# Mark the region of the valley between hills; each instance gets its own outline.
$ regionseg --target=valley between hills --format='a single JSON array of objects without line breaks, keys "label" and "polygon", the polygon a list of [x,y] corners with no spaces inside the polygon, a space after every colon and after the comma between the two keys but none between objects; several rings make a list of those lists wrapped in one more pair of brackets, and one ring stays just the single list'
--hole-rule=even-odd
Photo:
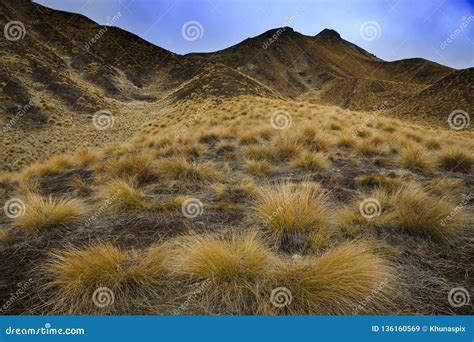
[{"label": "valley between hills", "polygon": [[58,11],[24,0],[1,2],[0,19],[3,24],[14,19],[24,24],[26,33],[20,40],[0,39],[0,122],[2,126],[0,192],[5,213],[0,216],[0,301],[2,314],[328,315],[387,314],[473,314],[472,302],[456,303],[473,293],[474,237],[473,222],[474,142],[468,114],[473,113],[474,68],[458,70],[419,58],[388,62],[343,39],[335,30],[326,29],[314,36],[303,35],[288,27],[277,28],[218,52],[177,55],[116,27],[102,26],[81,15]]}]

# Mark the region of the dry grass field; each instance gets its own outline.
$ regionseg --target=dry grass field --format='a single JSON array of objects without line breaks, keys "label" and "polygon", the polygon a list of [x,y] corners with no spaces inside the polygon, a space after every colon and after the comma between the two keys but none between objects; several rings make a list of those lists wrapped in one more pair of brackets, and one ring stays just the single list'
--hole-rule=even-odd
[{"label": "dry grass field", "polygon": [[[2,314],[300,315],[415,314],[473,314],[472,303],[452,306],[451,291],[461,288],[473,294],[474,236],[474,134],[471,128],[455,131],[445,122],[456,105],[457,94],[452,101],[453,108],[426,121],[426,115],[406,115],[408,103],[400,101],[401,114],[396,116],[397,106],[383,107],[387,94],[350,100],[349,106],[328,102],[337,84],[356,80],[341,74],[316,90],[302,79],[288,87],[280,74],[275,80],[275,88],[261,80],[268,70],[253,74],[246,63],[239,71],[229,60],[232,53],[242,53],[243,45],[222,52],[213,68],[196,68],[202,56],[189,56],[175,78],[186,77],[185,81],[165,89],[150,81],[140,89],[154,98],[122,98],[106,94],[83,75],[73,68],[70,77],[83,88],[105,95],[101,104],[91,110],[73,110],[57,99],[54,109],[43,110],[47,122],[39,123],[25,116],[3,136],[0,193],[5,215],[0,215],[0,301]],[[449,73],[446,67],[433,66],[433,79],[420,79],[403,89],[422,93],[401,96],[415,99]],[[402,89],[404,83],[394,84],[389,69],[373,69],[373,75],[395,89]],[[42,92],[23,77],[27,88],[37,97],[55,97],[49,92]],[[367,64],[371,65],[370,56],[356,49],[350,50]],[[98,109],[107,110],[103,123],[95,121]],[[361,78],[355,95],[371,85]],[[350,72],[349,62],[343,62],[338,72]],[[131,75],[135,68],[113,63]],[[291,56],[272,56],[274,65]],[[2,114],[2,124],[11,120],[12,114]],[[320,38],[335,38],[332,32],[324,32]],[[13,65],[2,61],[2,67],[14,69]],[[155,81],[168,79],[158,72]],[[321,43],[327,52],[330,40]],[[293,95],[305,83],[305,90]],[[167,65],[168,71],[178,66]]]}]

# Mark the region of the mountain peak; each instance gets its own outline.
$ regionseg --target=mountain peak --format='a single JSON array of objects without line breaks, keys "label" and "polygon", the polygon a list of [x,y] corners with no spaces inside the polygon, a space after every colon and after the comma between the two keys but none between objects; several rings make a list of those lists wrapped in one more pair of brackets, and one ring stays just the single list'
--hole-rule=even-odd
[{"label": "mountain peak", "polygon": [[295,32],[293,28],[288,26],[284,26],[286,27],[281,27],[268,30],[267,32],[263,33],[263,36],[268,36],[268,35],[272,36],[275,35],[279,36],[285,34],[295,34],[298,32]]},{"label": "mountain peak", "polygon": [[331,29],[327,29],[327,28],[322,31],[315,37],[317,37],[321,39],[325,39],[331,41],[338,41],[342,40],[341,36],[340,35],[337,31]]}]

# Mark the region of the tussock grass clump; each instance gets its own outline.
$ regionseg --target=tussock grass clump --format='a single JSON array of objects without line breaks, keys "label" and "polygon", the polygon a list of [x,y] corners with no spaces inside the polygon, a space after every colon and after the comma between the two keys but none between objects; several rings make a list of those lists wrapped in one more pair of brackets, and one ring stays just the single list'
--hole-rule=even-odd
[{"label": "tussock grass clump", "polygon": [[325,154],[321,152],[313,153],[307,151],[303,151],[292,160],[291,165],[292,167],[314,172],[319,171],[325,171],[329,168],[330,164],[328,159]]},{"label": "tussock grass clump", "polygon": [[272,148],[262,145],[249,145],[244,148],[244,152],[247,158],[253,160],[261,161],[262,160],[272,160],[273,158],[273,152]]},{"label": "tussock grass clump", "polygon": [[272,155],[275,160],[283,161],[287,161],[296,156],[302,151],[302,145],[298,141],[298,139],[292,136],[284,135],[286,136],[281,136],[274,139],[272,145]]},{"label": "tussock grass clump", "polygon": [[406,146],[401,150],[400,155],[400,162],[401,166],[412,171],[424,171],[432,169],[434,165],[434,160],[426,149],[416,144],[411,143]]},{"label": "tussock grass clump", "polygon": [[135,188],[134,184],[123,180],[117,179],[111,181],[99,189],[97,196],[100,200],[106,203],[108,208],[115,211],[119,211],[123,209],[145,209],[149,207],[149,204],[142,193]]},{"label": "tussock grass clump", "polygon": [[68,186],[72,189],[74,189],[78,191],[79,193],[84,195],[90,193],[91,189],[90,184],[84,179],[78,176],[75,176],[68,184]]},{"label": "tussock grass clump", "polygon": [[298,137],[298,142],[310,150],[315,152],[328,150],[333,144],[332,138],[328,134],[321,130],[313,127],[304,127],[297,133]]},{"label": "tussock grass clump", "polygon": [[78,165],[82,167],[86,167],[91,165],[95,163],[99,160],[99,156],[95,151],[94,153],[91,149],[85,148],[78,151],[75,156],[75,161]]},{"label": "tussock grass clump", "polygon": [[372,229],[389,226],[393,225],[395,219],[391,210],[391,197],[392,195],[391,188],[387,187],[377,187],[366,194],[354,198],[349,205],[342,208],[337,214],[337,222],[339,226],[345,234],[351,237],[355,237],[365,232],[370,232]]},{"label": "tussock grass clump", "polygon": [[6,187],[10,184],[13,183],[16,179],[16,177],[12,174],[10,173],[0,172],[0,187]]},{"label": "tussock grass clump", "polygon": [[375,144],[370,140],[360,140],[354,147],[355,150],[365,155],[382,155],[386,153],[387,151],[385,147],[380,145]]},{"label": "tussock grass clump", "polygon": [[262,282],[268,269],[275,262],[275,258],[258,237],[254,231],[246,235],[238,236],[234,235],[228,240],[213,235],[195,235],[187,236],[177,240],[177,247],[171,267],[175,270],[176,274],[184,278],[187,282],[197,285],[205,284],[206,288],[196,305],[205,310],[217,313],[221,312],[232,313],[253,313],[256,309],[256,293],[259,286]]},{"label": "tussock grass clump", "polygon": [[244,168],[246,171],[252,174],[259,176],[265,176],[270,175],[276,172],[275,168],[267,161],[265,160],[258,160],[246,159],[245,161]]},{"label": "tussock grass clump", "polygon": [[24,198],[25,210],[23,214],[13,219],[13,225],[28,230],[35,230],[53,226],[73,224],[79,222],[83,217],[87,211],[83,202],[77,199],[55,199],[51,196],[45,197],[34,193],[30,193]]},{"label": "tussock grass clump", "polygon": [[368,174],[359,176],[355,178],[356,182],[364,186],[371,187],[382,187],[393,188],[400,185],[401,184],[400,180],[388,177],[386,175],[377,173],[370,173]]},{"label": "tussock grass clump", "polygon": [[358,137],[363,138],[367,138],[371,136],[372,136],[372,131],[371,131],[367,129],[361,128],[357,128],[355,131],[355,135]]},{"label": "tussock grass clump", "polygon": [[337,143],[337,145],[341,147],[352,148],[356,145],[357,142],[354,137],[354,134],[351,133],[347,131],[343,131],[338,138]]},{"label": "tussock grass clump", "polygon": [[220,139],[221,135],[216,132],[210,132],[206,133],[202,133],[199,138],[198,141],[202,143],[209,144],[217,142]]},{"label": "tussock grass clump", "polygon": [[[267,285],[268,291],[274,291],[272,298],[271,292],[260,306],[260,311],[265,314],[275,314],[306,315],[310,314],[323,315],[344,315],[379,312],[387,312],[391,304],[390,298],[396,287],[396,279],[393,268],[383,259],[371,253],[369,248],[359,243],[349,243],[330,250],[320,257],[307,257],[297,260],[288,261],[279,266],[272,275],[270,285]],[[267,299],[288,303],[279,309]],[[282,288],[287,288],[283,293]],[[291,301],[287,300],[291,295]]]},{"label": "tussock grass clump", "polygon": [[416,142],[421,142],[423,141],[423,137],[417,133],[411,132],[404,132],[405,137]]},{"label": "tussock grass clump", "polygon": [[239,134],[240,138],[240,143],[243,145],[259,144],[259,139],[255,134],[255,132],[250,132],[246,133],[241,133]]},{"label": "tussock grass clump", "polygon": [[438,197],[431,196],[418,185],[414,183],[410,183],[400,188],[393,196],[391,200],[393,210],[397,218],[397,224],[399,228],[411,234],[422,235],[448,239],[460,237],[466,220],[466,215],[463,210],[462,206],[458,206],[447,196]]},{"label": "tussock grass clump", "polygon": [[259,137],[264,140],[269,141],[275,134],[275,129],[267,127],[264,127],[260,128],[255,131],[255,135]]},{"label": "tussock grass clump", "polygon": [[258,189],[254,182],[252,178],[245,178],[237,182],[230,184],[221,184],[223,183],[213,184],[211,188],[216,196],[217,195],[219,199],[229,202],[241,202],[256,195],[258,191]]},{"label": "tussock grass clump", "polygon": [[468,150],[463,149],[459,147],[449,147],[440,151],[437,156],[437,161],[439,166],[443,169],[452,172],[471,173],[474,165],[474,155]]},{"label": "tussock grass clump", "polygon": [[125,156],[119,159],[109,161],[105,166],[106,173],[110,177],[139,182],[140,183],[146,182],[152,180],[156,177],[156,172],[152,164],[153,156],[151,153],[143,153],[141,154],[134,154]]},{"label": "tussock grass clump", "polygon": [[161,161],[158,163],[157,168],[160,174],[164,177],[171,180],[181,181],[195,183],[206,183],[218,178],[219,173],[216,167],[213,163],[195,164],[189,163],[185,158],[179,157],[173,157]]},{"label": "tussock grass clump", "polygon": [[432,190],[436,192],[447,193],[445,192],[454,194],[460,192],[464,185],[464,181],[461,179],[454,179],[446,178],[440,177],[442,178],[435,178],[423,184],[428,190]]},{"label": "tussock grass clump", "polygon": [[296,237],[303,236],[327,229],[329,224],[330,212],[330,207],[328,195],[318,184],[307,182],[296,184],[287,182],[274,185],[263,187],[257,197],[253,210],[255,214],[256,220],[266,228],[272,236],[284,243],[294,241]]},{"label": "tussock grass clump", "polygon": [[58,174],[62,172],[73,165],[73,160],[69,156],[63,155],[59,155],[54,157],[46,163],[35,163],[25,168],[22,173],[22,176],[26,178],[39,177],[49,175]]},{"label": "tussock grass clump", "polygon": [[66,314],[81,313],[97,313],[115,311],[119,313],[121,309],[134,310],[138,306],[145,306],[147,295],[155,295],[158,289],[166,283],[166,273],[164,265],[164,261],[168,251],[166,245],[159,245],[152,248],[147,253],[140,253],[133,251],[124,251],[108,243],[96,243],[83,249],[71,248],[53,254],[49,260],[41,269],[48,279],[45,288],[53,294],[50,303],[53,311]]},{"label": "tussock grass clump", "polygon": [[220,153],[226,154],[230,154],[236,150],[237,148],[237,144],[233,142],[223,141],[222,141],[217,144],[217,152]]},{"label": "tussock grass clump", "polygon": [[425,145],[428,149],[433,150],[437,150],[441,149],[441,144],[439,140],[434,138],[431,138],[426,140]]},{"label": "tussock grass clump", "polygon": [[401,231],[414,235],[436,238],[441,238],[449,240],[462,237],[467,218],[462,205],[456,204],[451,197],[444,195],[432,196],[417,183],[408,183],[395,190],[384,187],[376,189],[370,193],[354,200],[351,205],[342,209],[338,214],[338,224],[350,236],[356,236],[368,228],[381,228]]}]

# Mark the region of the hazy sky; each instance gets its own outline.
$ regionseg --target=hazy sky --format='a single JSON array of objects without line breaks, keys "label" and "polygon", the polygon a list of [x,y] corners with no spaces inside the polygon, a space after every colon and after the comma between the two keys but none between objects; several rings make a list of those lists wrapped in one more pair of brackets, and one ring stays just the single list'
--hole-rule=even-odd
[{"label": "hazy sky", "polygon": [[134,33],[157,45],[177,53],[206,52],[222,49],[237,43],[246,38],[258,35],[269,29],[284,26],[291,26],[297,31],[307,35],[314,35],[326,28],[331,28],[339,32],[343,38],[358,45],[386,61],[416,57],[421,57],[457,68],[474,67],[474,0],[66,0],[37,0],[36,2],[52,8],[83,14],[101,24],[109,23]]}]

